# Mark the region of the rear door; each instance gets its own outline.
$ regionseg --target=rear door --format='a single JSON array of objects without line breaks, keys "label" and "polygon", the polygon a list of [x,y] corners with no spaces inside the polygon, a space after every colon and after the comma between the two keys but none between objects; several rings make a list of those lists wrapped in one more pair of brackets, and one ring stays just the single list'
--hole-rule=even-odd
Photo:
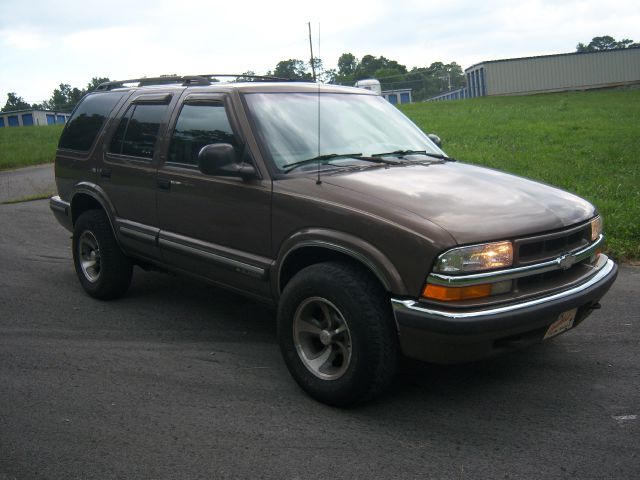
[{"label": "rear door", "polygon": [[162,142],[161,133],[165,131],[170,113],[177,100],[172,93],[154,93],[136,95],[132,101],[123,107],[105,145],[104,160],[98,169],[99,183],[113,204],[117,216],[116,225],[121,243],[126,250],[151,260],[158,260],[160,256],[157,240],[159,227],[156,205],[157,182],[156,178]]},{"label": "rear door", "polygon": [[160,244],[164,261],[175,267],[206,278],[211,281],[265,297],[270,297],[267,275],[270,264],[270,236],[271,180],[262,178],[246,179],[204,175],[197,167],[198,152],[207,144],[228,143],[234,146],[239,162],[254,162],[240,133],[230,99],[226,94],[194,94],[186,96],[181,108],[175,112],[170,135],[166,161],[159,167],[157,200],[160,231]]}]

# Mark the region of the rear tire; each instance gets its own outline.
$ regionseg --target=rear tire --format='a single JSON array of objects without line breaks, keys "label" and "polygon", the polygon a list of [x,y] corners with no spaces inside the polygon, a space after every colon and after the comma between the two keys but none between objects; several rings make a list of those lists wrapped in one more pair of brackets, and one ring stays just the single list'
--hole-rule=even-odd
[{"label": "rear tire", "polygon": [[328,262],[310,266],[297,273],[286,286],[280,300],[278,311],[278,338],[285,362],[293,378],[309,395],[323,403],[342,407],[371,400],[385,390],[394,378],[398,361],[398,340],[387,292],[368,272],[351,264],[339,262]]},{"label": "rear tire", "polygon": [[104,300],[114,299],[124,295],[130,285],[132,274],[132,263],[123,253],[118,245],[105,212],[101,210],[88,210],[80,215],[75,224],[72,244],[74,265],[80,282],[85,291],[92,297]]}]

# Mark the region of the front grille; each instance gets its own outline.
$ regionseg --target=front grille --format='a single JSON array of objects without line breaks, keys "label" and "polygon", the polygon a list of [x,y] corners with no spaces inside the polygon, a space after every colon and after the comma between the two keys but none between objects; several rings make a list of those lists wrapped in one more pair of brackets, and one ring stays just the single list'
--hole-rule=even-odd
[{"label": "front grille", "polygon": [[556,258],[561,255],[587,246],[590,242],[591,234],[591,227],[590,222],[579,226],[557,232],[520,239],[514,241],[514,265],[518,266],[522,266]]},{"label": "front grille", "polygon": [[591,258],[587,258],[581,262],[574,265],[569,270],[556,270],[524,277],[515,280],[514,290],[522,294],[543,290],[562,288],[581,280],[593,273],[593,268],[591,265]]},{"label": "front grille", "polygon": [[510,289],[487,297],[449,302],[429,300],[429,304],[454,309],[480,308],[548,295],[585,282],[605,265],[608,260],[606,256],[596,254],[602,238],[591,243],[592,225],[588,222],[558,231],[513,240],[514,258],[513,267],[486,273],[482,278],[468,278],[474,276],[458,275],[449,276],[441,275],[429,276],[428,282],[437,284],[443,280],[452,286],[465,286],[486,283],[509,283]]}]

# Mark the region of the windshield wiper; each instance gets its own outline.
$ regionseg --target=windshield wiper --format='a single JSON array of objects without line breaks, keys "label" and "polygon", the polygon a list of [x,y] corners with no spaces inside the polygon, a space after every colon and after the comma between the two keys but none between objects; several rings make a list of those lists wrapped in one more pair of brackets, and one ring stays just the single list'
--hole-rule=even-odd
[{"label": "windshield wiper", "polygon": [[397,162],[385,160],[381,158],[362,156],[362,153],[337,154],[333,153],[329,154],[326,154],[284,165],[281,167],[285,173],[288,173],[296,168],[300,166],[321,162],[328,162],[332,160],[346,158],[352,158],[357,160],[387,164],[397,164]]},{"label": "windshield wiper", "polygon": [[449,161],[457,161],[453,158],[441,154],[429,152],[425,150],[395,150],[397,151],[378,153],[371,156],[373,157],[392,156],[392,155],[401,157],[407,155],[412,155],[416,154],[423,155],[442,160]]},{"label": "windshield wiper", "polygon": [[333,153],[327,154],[319,155],[315,157],[283,165],[281,168],[283,169],[285,173],[288,173],[297,167],[309,164],[321,162],[328,162],[328,161],[340,158],[346,158],[357,157],[362,155],[362,153],[342,154],[338,154]]}]

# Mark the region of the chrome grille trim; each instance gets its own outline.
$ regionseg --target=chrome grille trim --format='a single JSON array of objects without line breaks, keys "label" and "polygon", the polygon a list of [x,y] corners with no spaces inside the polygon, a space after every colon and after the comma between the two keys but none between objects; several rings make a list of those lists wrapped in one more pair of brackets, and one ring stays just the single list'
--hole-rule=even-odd
[{"label": "chrome grille trim", "polygon": [[510,280],[544,273],[557,270],[566,270],[572,266],[594,255],[599,247],[604,243],[604,236],[601,234],[594,242],[584,248],[563,254],[553,259],[536,264],[489,272],[455,276],[432,273],[427,277],[427,283],[438,285],[459,287],[466,286],[470,286],[485,283],[491,283]]},{"label": "chrome grille trim", "polygon": [[565,252],[579,249],[589,245],[591,232],[591,220],[587,223],[556,232],[515,239],[513,243],[514,249],[514,266],[524,266],[542,262],[547,260],[551,260]]},{"label": "chrome grille trim", "polygon": [[615,266],[613,260],[607,259],[606,263],[586,282],[569,289],[550,295],[519,303],[485,309],[462,312],[447,311],[434,308],[429,308],[414,300],[396,299],[392,298],[391,301],[394,312],[401,309],[406,309],[446,319],[471,319],[491,315],[513,312],[535,306],[561,299],[577,294],[597,284],[610,274],[614,270]]}]

